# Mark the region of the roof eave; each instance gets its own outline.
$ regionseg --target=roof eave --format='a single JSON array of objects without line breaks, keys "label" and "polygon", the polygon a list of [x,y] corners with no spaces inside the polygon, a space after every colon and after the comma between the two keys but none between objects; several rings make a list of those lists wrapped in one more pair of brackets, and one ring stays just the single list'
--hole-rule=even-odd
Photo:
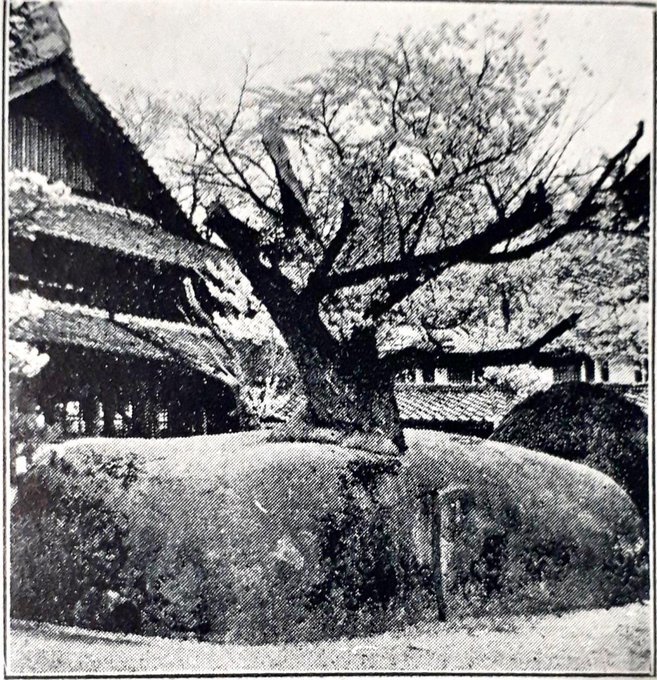
[{"label": "roof eave", "polygon": [[70,52],[65,52],[10,79],[10,100],[14,100],[52,82],[56,82],[64,89],[75,105],[91,124],[113,136],[122,144],[151,196],[151,200],[163,212],[161,222],[165,231],[196,242],[202,242],[202,239],[187,216],[159,177],[99,96],[91,87],[73,62]]},{"label": "roof eave", "polygon": [[54,66],[59,57],[46,63],[33,67],[10,78],[9,85],[9,101],[13,100],[25,95],[51,82],[55,81],[57,77]]}]

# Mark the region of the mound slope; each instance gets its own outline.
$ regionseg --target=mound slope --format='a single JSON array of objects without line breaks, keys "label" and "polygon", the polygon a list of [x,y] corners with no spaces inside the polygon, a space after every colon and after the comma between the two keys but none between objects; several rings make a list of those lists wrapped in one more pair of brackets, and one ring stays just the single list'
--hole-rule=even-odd
[{"label": "mound slope", "polygon": [[[610,478],[585,466],[510,445],[435,432],[408,431],[409,452],[399,461],[326,444],[269,442],[264,432],[165,440],[79,440],[40,462],[25,480],[12,511],[12,614],[17,617],[103,628],[128,628],[145,633],[231,641],[267,642],[369,634],[435,616],[434,573],[422,552],[418,532],[425,490],[459,489],[445,504],[441,552],[445,601],[449,618],[490,611],[525,613],[619,604],[643,596],[646,578],[640,560],[639,522],[630,499]],[[108,597],[125,605],[121,621],[108,615]]]},{"label": "mound slope", "polygon": [[535,393],[514,408],[490,437],[494,440],[511,443],[542,451],[566,460],[579,462],[608,475],[625,489],[636,505],[647,527],[648,521],[649,491],[648,458],[648,418],[642,409],[608,387],[583,383],[566,383],[552,386],[547,390]]}]

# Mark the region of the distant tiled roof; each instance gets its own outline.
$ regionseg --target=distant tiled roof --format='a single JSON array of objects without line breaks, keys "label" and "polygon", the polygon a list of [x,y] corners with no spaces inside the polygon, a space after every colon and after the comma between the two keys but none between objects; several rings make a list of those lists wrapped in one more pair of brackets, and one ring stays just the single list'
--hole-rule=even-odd
[{"label": "distant tiled roof", "polygon": [[485,385],[397,385],[396,394],[402,422],[415,424],[424,423],[428,424],[473,422],[478,423],[496,423],[511,407],[514,400],[510,394],[492,386]]},{"label": "distant tiled roof", "polygon": [[[443,424],[495,424],[507,413],[515,401],[513,396],[491,385],[416,385],[400,384],[394,388],[402,422],[406,426],[434,427]],[[294,397],[288,403],[285,409],[281,412],[279,420],[287,420],[304,402],[303,397]]]},{"label": "distant tiled roof", "polygon": [[[180,364],[214,377],[218,377],[216,350],[208,330],[178,323],[164,322],[117,314],[113,321],[106,312],[91,308],[48,301],[31,293],[12,296],[10,304],[17,308],[31,309],[29,314],[10,325],[10,339],[42,347],[55,346],[75,346],[120,356],[130,356],[142,359]],[[21,305],[21,296],[27,296],[39,304]]]},{"label": "distant tiled roof", "polygon": [[648,384],[644,383],[645,384],[633,384],[631,385],[615,384],[608,385],[621,394],[627,399],[638,405],[644,412],[648,413],[650,399],[649,396]]},{"label": "distant tiled roof", "polygon": [[56,195],[57,185],[48,185],[42,177],[33,173],[21,173],[11,172],[8,183],[12,216],[10,227],[10,235],[31,239],[40,234],[64,240],[88,244],[96,247],[155,262],[159,262],[187,269],[198,268],[209,261],[216,265],[225,259],[226,252],[217,247],[199,244],[166,232],[151,219],[138,213],[70,194]]}]

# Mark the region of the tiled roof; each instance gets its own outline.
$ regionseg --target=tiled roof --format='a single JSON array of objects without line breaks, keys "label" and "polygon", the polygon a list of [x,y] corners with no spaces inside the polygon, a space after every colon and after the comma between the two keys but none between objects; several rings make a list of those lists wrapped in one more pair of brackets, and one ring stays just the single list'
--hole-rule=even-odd
[{"label": "tiled roof", "polygon": [[10,78],[19,78],[39,68],[45,67],[54,62],[61,55],[46,57],[42,57],[38,55],[27,55],[20,57],[18,56],[9,58],[8,62]]},{"label": "tiled roof", "polygon": [[226,258],[226,252],[217,247],[199,244],[166,232],[151,219],[134,212],[70,194],[56,195],[56,185],[47,185],[42,177],[33,173],[13,173],[9,177],[9,197],[12,215],[10,226],[10,235],[31,239],[40,234],[46,235],[60,239],[82,243],[154,262],[159,262],[187,269],[195,269],[210,261],[216,266]]},{"label": "tiled roof", "polygon": [[[130,356],[142,359],[181,364],[214,377],[219,377],[215,345],[208,330],[179,323],[164,322],[125,315],[116,315],[115,320],[110,319],[108,313],[101,310],[49,301],[30,293],[11,296],[10,305],[17,309],[25,309],[31,311],[10,325],[10,339],[47,348],[52,345],[81,347],[119,356]],[[39,304],[25,304],[28,297],[30,302]]]},{"label": "tiled roof", "polygon": [[41,2],[32,0],[22,1],[13,0],[10,4],[9,58],[8,62],[10,78],[16,78],[47,65],[69,51],[70,45],[70,36],[62,21],[55,4],[51,2]]},{"label": "tiled roof", "polygon": [[398,385],[395,390],[401,418],[403,423],[438,423],[442,422],[459,423],[463,422],[496,423],[512,406],[513,398],[510,394],[492,386],[476,385]]},{"label": "tiled roof", "polygon": [[649,396],[648,384],[633,384],[631,385],[615,384],[608,385],[621,394],[630,401],[638,405],[644,412],[648,413],[649,407]]},{"label": "tiled roof", "polygon": [[[474,423],[485,424],[495,424],[507,413],[514,403],[514,396],[491,385],[415,385],[401,384],[394,388],[402,422],[406,426],[422,426],[429,427],[445,423],[460,424]],[[286,420],[303,404],[303,397],[293,397],[288,403],[278,420]]]}]

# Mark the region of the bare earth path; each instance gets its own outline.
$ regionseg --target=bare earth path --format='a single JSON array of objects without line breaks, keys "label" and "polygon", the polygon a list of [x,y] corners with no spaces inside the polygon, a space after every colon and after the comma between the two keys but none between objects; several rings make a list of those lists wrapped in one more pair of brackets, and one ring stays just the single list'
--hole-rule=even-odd
[{"label": "bare earth path", "polygon": [[647,605],[633,604],[615,609],[573,612],[558,616],[513,617],[506,620],[474,619],[444,624],[423,624],[403,631],[362,639],[315,643],[256,646],[214,644],[99,633],[49,625],[14,622],[11,629],[8,671],[9,675],[62,673],[67,674],[96,673],[187,673],[381,671],[410,672],[414,671],[537,672],[650,673],[651,608]]}]

